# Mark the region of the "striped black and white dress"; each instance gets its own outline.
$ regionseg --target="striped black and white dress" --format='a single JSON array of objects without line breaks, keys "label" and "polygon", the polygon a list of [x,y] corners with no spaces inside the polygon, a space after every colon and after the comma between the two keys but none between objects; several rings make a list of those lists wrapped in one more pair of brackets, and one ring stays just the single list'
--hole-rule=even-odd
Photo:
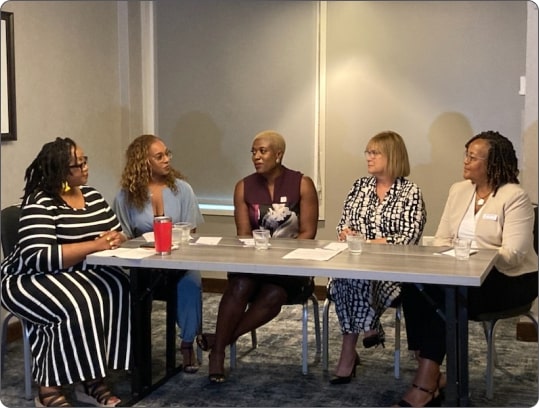
[{"label": "striped black and white dress", "polygon": [[65,269],[62,264],[62,245],[95,239],[102,232],[109,230],[122,230],[115,215],[101,194],[93,188],[82,185],[81,190],[85,200],[85,209],[74,209],[64,203],[60,203],[44,193],[39,192],[29,196],[22,205],[18,244],[1,264],[2,286],[2,306],[27,321],[33,360],[33,377],[40,386],[56,386],[105,377],[107,369],[128,369],[130,365],[131,340],[129,278],[119,267],[87,265],[85,261]]}]

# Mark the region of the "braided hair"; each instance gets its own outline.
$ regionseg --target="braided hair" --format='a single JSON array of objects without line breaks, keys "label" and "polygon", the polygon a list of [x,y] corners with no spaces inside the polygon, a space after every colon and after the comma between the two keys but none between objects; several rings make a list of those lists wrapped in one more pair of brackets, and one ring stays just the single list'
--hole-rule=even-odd
[{"label": "braided hair", "polygon": [[480,133],[470,139],[465,145],[466,149],[474,140],[481,139],[487,141],[490,146],[487,159],[487,177],[488,183],[493,187],[494,196],[498,189],[505,184],[510,183],[519,184],[518,175],[519,175],[518,160],[512,142],[497,131],[488,130]]},{"label": "braided hair", "polygon": [[76,144],[71,138],[56,138],[55,141],[46,143],[36,157],[28,167],[25,172],[25,182],[24,193],[22,199],[24,200],[32,194],[38,191],[43,191],[55,199],[61,201],[60,194],[62,186],[70,172],[70,160],[76,148]]}]

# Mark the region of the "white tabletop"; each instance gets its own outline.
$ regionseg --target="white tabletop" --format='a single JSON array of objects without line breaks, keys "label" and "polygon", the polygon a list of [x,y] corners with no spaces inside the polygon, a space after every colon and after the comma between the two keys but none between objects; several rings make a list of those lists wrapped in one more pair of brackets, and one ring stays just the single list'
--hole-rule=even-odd
[{"label": "white tabletop", "polygon": [[[346,249],[326,261],[295,259],[283,259],[284,255],[297,248],[322,248],[335,241],[284,239],[270,239],[271,247],[267,250],[257,250],[251,246],[244,246],[242,242],[234,237],[223,237],[217,245],[197,245],[192,243],[173,250],[170,255],[154,255],[141,259],[128,259],[115,256],[101,256],[94,254],[87,256],[87,264],[101,264],[131,267],[174,269],[193,269],[213,271],[274,274],[281,275],[314,276],[369,279],[419,283],[443,284],[461,286],[480,286],[493,265],[498,251],[481,249],[466,261],[456,260],[453,256],[439,254],[445,248],[428,246],[365,244],[361,254],[352,254]],[[138,248],[143,241],[140,238],[126,242],[123,247]]]}]

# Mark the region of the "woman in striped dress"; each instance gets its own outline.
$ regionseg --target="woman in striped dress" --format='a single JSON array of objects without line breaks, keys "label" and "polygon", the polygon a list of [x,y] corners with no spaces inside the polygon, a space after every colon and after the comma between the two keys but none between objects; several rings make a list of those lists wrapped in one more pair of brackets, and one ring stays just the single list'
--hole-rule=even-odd
[{"label": "woman in striped dress", "polygon": [[81,148],[70,139],[58,139],[45,145],[25,172],[25,185],[19,225],[18,243],[1,264],[2,288],[2,305],[27,322],[33,358],[33,375],[40,388],[35,406],[72,406],[67,401],[62,390],[63,385],[78,383],[75,389],[78,400],[100,406],[114,407],[121,402],[112,392],[104,382],[107,369],[130,369],[130,311],[129,278],[120,268],[88,265],[84,259],[88,254],[105,249],[115,249],[126,239],[115,215],[100,193],[86,185],[88,178],[88,161]]}]

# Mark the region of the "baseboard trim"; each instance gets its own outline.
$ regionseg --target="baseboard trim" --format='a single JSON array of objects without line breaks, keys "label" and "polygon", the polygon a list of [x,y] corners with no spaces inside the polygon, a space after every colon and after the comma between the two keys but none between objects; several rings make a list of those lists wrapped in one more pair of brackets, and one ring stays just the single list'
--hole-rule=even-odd
[{"label": "baseboard trim", "polygon": [[18,320],[14,320],[8,324],[7,328],[6,339],[8,344],[11,342],[16,341],[22,338],[22,325],[20,321]]},{"label": "baseboard trim", "polygon": [[530,321],[518,321],[516,327],[516,336],[517,340],[521,341],[530,342],[538,342],[538,336],[536,328],[534,324]]}]

